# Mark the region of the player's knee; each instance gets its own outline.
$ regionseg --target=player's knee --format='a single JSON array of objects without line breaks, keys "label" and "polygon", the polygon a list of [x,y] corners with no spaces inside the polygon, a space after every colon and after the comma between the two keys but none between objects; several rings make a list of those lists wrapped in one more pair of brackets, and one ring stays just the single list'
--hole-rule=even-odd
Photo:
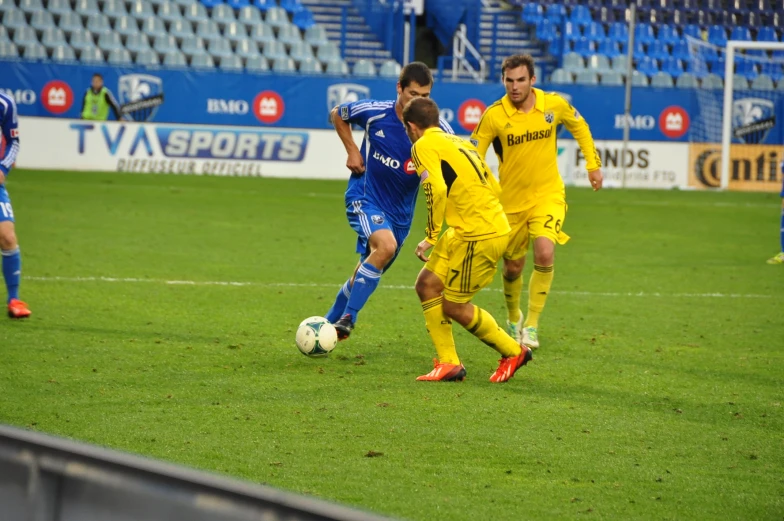
[{"label": "player's knee", "polygon": [[523,264],[520,262],[514,261],[504,262],[503,271],[503,277],[508,280],[512,281],[515,280],[521,276],[523,268]]},{"label": "player's knee", "polygon": [[380,262],[381,262],[385,265],[392,261],[396,253],[397,247],[397,242],[393,239],[386,239],[388,240],[381,241],[377,244],[373,252]]},{"label": "player's knee", "polygon": [[17,246],[17,239],[13,228],[7,229],[4,227],[0,229],[0,249],[7,251],[14,250]]},{"label": "player's knee", "polygon": [[428,270],[423,269],[418,276],[416,280],[415,289],[421,301],[429,300],[436,297],[442,293],[443,286],[440,280],[433,273]]},{"label": "player's knee", "polygon": [[534,261],[536,265],[543,266],[550,266],[554,264],[554,249],[550,249],[540,252],[536,252],[534,256]]}]

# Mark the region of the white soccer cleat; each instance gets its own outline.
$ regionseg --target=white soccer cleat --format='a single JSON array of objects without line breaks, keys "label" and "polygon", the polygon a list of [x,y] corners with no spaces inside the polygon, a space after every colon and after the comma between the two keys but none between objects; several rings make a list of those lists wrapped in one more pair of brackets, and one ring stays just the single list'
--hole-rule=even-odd
[{"label": "white soccer cleat", "polygon": [[518,344],[523,345],[523,329],[524,317],[522,311],[520,311],[520,319],[515,323],[513,323],[508,320],[506,321],[508,334],[517,341]]},{"label": "white soccer cleat", "polygon": [[533,327],[524,327],[522,333],[523,331],[522,340],[522,344],[532,349],[538,349],[539,345],[537,328]]}]

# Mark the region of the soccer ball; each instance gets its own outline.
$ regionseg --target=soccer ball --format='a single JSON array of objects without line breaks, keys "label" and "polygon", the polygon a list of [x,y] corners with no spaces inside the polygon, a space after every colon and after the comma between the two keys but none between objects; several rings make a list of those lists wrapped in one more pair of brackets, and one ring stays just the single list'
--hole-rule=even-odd
[{"label": "soccer ball", "polygon": [[325,318],[317,316],[313,316],[302,321],[297,330],[296,335],[296,344],[299,350],[305,355],[311,357],[326,357],[336,346],[338,341],[337,332],[333,325]]}]

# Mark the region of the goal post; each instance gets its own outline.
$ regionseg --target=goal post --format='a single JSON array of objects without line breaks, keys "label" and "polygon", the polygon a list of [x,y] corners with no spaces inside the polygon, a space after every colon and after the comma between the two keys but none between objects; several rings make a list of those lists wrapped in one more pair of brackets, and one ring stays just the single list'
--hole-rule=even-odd
[{"label": "goal post", "polygon": [[[784,66],[784,42],[773,42],[739,41],[731,40],[727,42],[724,75],[723,108],[721,143],[721,189],[727,189],[730,182],[731,152],[733,144],[733,122],[736,118],[736,113],[734,105],[735,97],[735,90],[736,58],[744,51],[759,51],[763,53],[781,51],[781,57],[762,55],[744,55],[744,59],[762,64],[764,62],[771,62],[780,66]],[[784,98],[784,91],[780,87],[772,93]],[[763,117],[758,124],[763,131],[766,124]],[[784,141],[777,144],[784,147]],[[784,82],[783,76],[778,82]],[[771,127],[775,118],[770,123]]]}]

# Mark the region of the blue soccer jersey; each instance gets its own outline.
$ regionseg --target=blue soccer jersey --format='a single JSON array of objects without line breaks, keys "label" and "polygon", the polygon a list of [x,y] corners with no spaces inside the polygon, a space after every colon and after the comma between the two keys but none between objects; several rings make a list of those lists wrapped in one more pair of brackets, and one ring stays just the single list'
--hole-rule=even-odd
[{"label": "blue soccer jersey", "polygon": [[19,138],[17,108],[14,99],[4,93],[0,92],[0,128],[3,137],[4,149],[0,155],[0,171],[6,176],[15,162],[19,151]]},{"label": "blue soccer jersey", "polygon": [[[355,102],[339,105],[339,115],[344,121],[362,127],[365,133],[360,149],[365,162],[365,173],[351,175],[345,197],[347,206],[358,200],[368,201],[383,211],[384,215],[397,227],[410,227],[412,220],[420,180],[411,159],[411,143],[395,110],[396,101],[362,100]],[[441,125],[446,132],[454,133],[449,125],[442,118]]]}]

